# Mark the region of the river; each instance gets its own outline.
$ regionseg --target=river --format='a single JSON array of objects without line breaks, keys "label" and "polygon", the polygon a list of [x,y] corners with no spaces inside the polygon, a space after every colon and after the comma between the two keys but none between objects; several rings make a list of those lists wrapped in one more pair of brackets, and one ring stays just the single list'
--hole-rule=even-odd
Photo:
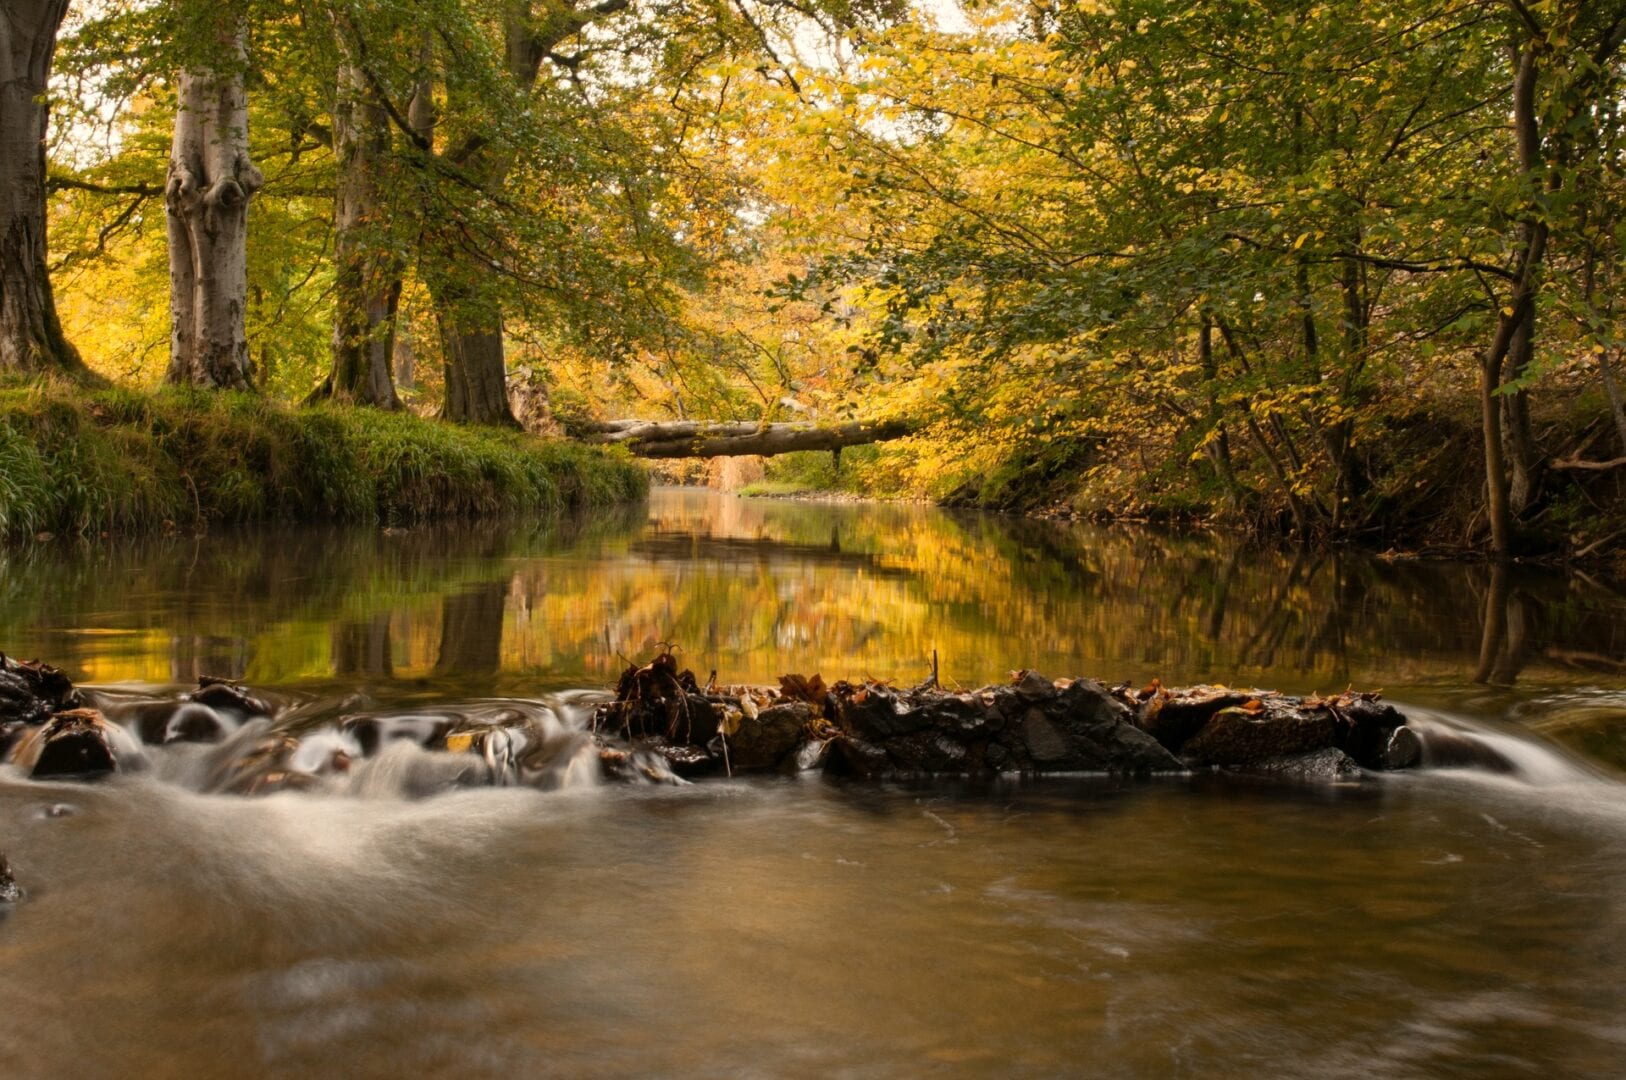
[{"label": "river", "polygon": [[34,783],[0,768],[0,840],[29,896],[0,921],[0,1075],[9,1077],[492,1076],[1620,1076],[1626,1055],[1626,598],[1609,581],[1539,571],[1247,548],[1221,537],[1065,526],[911,507],[766,501],[659,488],[646,508],[560,525],[236,532],[9,552],[0,579],[0,649],[61,664],[106,706],[173,694],[204,674],[237,678],[285,703],[304,731],[359,713],[396,721],[520,708],[579,724],[582,689],[600,689],[666,641],[704,678],[769,682],[783,672],[920,681],[937,653],[943,682],[977,686],[1020,669],[1174,685],[1208,679],[1299,692],[1381,687],[1400,706],[1493,740],[1518,766],[1511,776],[1452,769],[1320,787],[1195,776],[1141,781],[1081,778],[882,784],[767,778],[686,786],[602,787],[583,769],[551,786],[422,793],[408,761],[367,760],[342,786],[256,798],[200,794],[182,749],[155,749],[153,769],[92,785]]}]

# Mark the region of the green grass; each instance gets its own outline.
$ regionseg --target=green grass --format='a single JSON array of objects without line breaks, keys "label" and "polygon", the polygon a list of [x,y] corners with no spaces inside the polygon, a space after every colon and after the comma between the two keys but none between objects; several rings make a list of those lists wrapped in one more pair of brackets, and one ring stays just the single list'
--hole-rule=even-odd
[{"label": "green grass", "polygon": [[749,497],[784,497],[826,494],[839,490],[831,486],[785,481],[762,480],[747,484],[738,491],[739,495]]},{"label": "green grass", "polygon": [[148,394],[119,389],[88,391],[69,384],[43,382],[0,388],[0,537],[149,531],[214,522],[269,521],[395,522],[494,515],[546,515],[637,500],[648,490],[645,471],[624,454],[514,432],[452,425],[410,415],[344,407],[291,408],[255,395],[172,390]]}]

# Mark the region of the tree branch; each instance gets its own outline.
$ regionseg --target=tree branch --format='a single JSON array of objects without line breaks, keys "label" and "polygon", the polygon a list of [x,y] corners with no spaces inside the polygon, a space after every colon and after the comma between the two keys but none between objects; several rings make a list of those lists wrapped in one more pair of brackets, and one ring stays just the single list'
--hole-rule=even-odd
[{"label": "tree branch", "polygon": [[118,185],[107,185],[63,175],[54,175],[47,178],[46,185],[48,191],[76,190],[103,195],[129,195],[147,197],[155,197],[164,194],[164,186],[141,183]]}]

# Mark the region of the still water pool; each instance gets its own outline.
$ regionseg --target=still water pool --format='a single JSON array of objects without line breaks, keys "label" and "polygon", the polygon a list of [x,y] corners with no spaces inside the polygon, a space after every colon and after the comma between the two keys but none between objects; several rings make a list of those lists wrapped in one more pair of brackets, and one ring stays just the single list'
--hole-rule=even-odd
[{"label": "still water pool", "polygon": [[1251,550],[1221,539],[1056,526],[916,508],[749,501],[700,491],[657,490],[647,509],[561,525],[247,533],[7,555],[0,587],[0,649],[56,662],[109,703],[176,691],[203,674],[241,678],[304,719],[363,713],[409,719],[521,708],[579,723],[579,698],[667,640],[700,675],[763,682],[787,671],[919,681],[937,650],[944,680],[975,686],[1024,667],[1117,680],[1248,683],[1293,692],[1381,686],[1397,703],[1498,739],[1519,767],[1511,777],[1456,770],[1315,788],[1190,777],[1133,782],[1088,778],[882,785],[765,778],[680,787],[602,787],[580,774],[558,789],[459,790],[427,797],[374,760],[328,790],[251,798],[199,794],[180,759],[93,786],[33,783],[0,769],[0,842],[30,895],[0,925],[0,1077],[495,1076],[1619,1076],[1626,1067],[1626,600],[1606,581],[1515,570]]}]

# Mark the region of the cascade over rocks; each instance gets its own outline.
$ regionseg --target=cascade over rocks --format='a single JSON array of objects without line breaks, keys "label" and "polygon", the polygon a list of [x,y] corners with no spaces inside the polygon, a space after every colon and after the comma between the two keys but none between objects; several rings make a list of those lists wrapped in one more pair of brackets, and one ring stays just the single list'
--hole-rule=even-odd
[{"label": "cascade over rocks", "polygon": [[1032,671],[1016,672],[1009,684],[950,692],[933,678],[907,690],[874,680],[825,684],[820,676],[783,675],[778,687],[717,685],[715,672],[704,686],[666,648],[647,664],[628,666],[612,699],[595,707],[589,730],[568,726],[545,709],[506,708],[482,717],[349,714],[325,721],[273,703],[237,683],[207,677],[179,699],[109,702],[104,716],[55,667],[0,657],[0,755],[35,778],[90,778],[146,765],[142,744],[195,743],[201,790],[248,795],[313,788],[346,780],[357,760],[388,759],[406,791],[423,795],[453,787],[521,784],[556,786],[577,769],[614,782],[658,782],[751,772],[818,773],[864,778],[957,775],[1084,773],[1142,776],[1208,769],[1333,782],[1376,771],[1424,766],[1512,768],[1491,746],[1458,733],[1414,725],[1372,692],[1303,697],[1218,686],[1110,688],[1095,679],[1051,679]]},{"label": "cascade over rocks", "polygon": [[23,898],[23,891],[17,883],[11,866],[6,856],[0,852],[0,904],[9,904],[17,902]]}]

